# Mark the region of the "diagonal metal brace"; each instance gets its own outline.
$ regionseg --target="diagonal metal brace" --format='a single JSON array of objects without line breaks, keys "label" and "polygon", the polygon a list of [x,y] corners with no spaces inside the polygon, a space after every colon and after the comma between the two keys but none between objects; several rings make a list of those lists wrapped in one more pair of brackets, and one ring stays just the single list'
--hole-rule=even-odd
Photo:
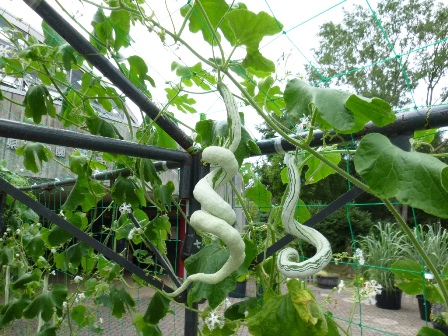
[{"label": "diagonal metal brace", "polygon": [[[302,224],[310,227],[314,226],[335,212],[340,208],[355,198],[364,193],[364,191],[358,187],[354,186],[354,187],[342,195],[313,216]],[[268,248],[266,252],[261,252],[256,258],[254,262],[258,264],[262,262],[265,259],[271,256],[289,243],[296,239],[296,237],[290,234],[288,234],[282,238]]]},{"label": "diagonal metal brace", "polygon": [[[177,287],[181,287],[181,283],[168,262],[167,262],[165,258],[156,247],[149,239],[144,236],[142,236],[143,239],[147,245],[156,256],[157,257],[160,264],[168,274]],[[138,229],[142,228],[140,224],[132,213],[128,213],[128,217],[133,223],[136,228]]]},{"label": "diagonal metal brace", "polygon": [[151,276],[148,276],[145,271],[132,263],[120,255],[98,241],[59,216],[43,205],[33,199],[29,196],[0,177],[0,189],[10,195],[15,199],[27,206],[38,214],[49,220],[81,241],[92,247],[95,250],[124,268],[128,271],[136,275],[158,289],[168,292],[172,292],[173,290],[162,282]]}]

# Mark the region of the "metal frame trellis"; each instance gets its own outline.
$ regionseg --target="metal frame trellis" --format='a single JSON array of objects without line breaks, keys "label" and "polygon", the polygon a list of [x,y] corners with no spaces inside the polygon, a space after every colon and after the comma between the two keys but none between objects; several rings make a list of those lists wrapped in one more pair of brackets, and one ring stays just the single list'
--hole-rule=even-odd
[{"label": "metal frame trellis", "polygon": [[[44,0],[23,0],[59,34],[92,64],[119,89],[179,144],[186,152],[136,144],[131,142],[89,135],[63,130],[18,123],[0,119],[0,136],[64,146],[121,154],[157,160],[169,160],[169,163],[161,162],[156,165],[157,169],[170,168],[180,168],[181,176],[179,188],[179,196],[187,201],[188,216],[201,206],[193,197],[193,188],[197,181],[206,175],[209,167],[204,167],[200,161],[200,152],[194,152],[194,141],[189,137],[169,119],[164,116],[159,116],[159,109],[90,43],[69,24]],[[6,193],[28,206],[40,215],[48,219],[104,255],[157,288],[172,291],[161,282],[149,276],[141,269],[69,223],[41,204],[7,182],[0,178],[0,193]],[[376,132],[395,138],[409,137],[413,131],[440,127],[448,125],[448,106],[441,106],[428,109],[421,109],[397,115],[397,121],[381,129],[369,124],[358,134],[340,135],[326,140],[327,144],[358,140],[367,133]],[[354,187],[316,214],[304,224],[310,226],[315,225],[361,194],[362,190]],[[281,137],[257,142],[262,155],[282,153],[295,148]],[[188,226],[181,254],[182,260],[197,252],[195,241],[199,238],[192,228]],[[185,313],[184,336],[196,336],[198,331],[198,314],[187,309]],[[271,255],[293,240],[293,236],[286,236],[268,249],[268,255],[259,255],[254,262],[261,262],[264,257]],[[28,188],[26,190],[41,188],[45,189],[59,185],[74,184],[75,179],[63,181],[47,183]],[[130,174],[127,169],[96,174],[93,178],[108,179],[115,174]],[[317,130],[310,145],[320,145],[323,135]],[[296,136],[306,137],[305,133]],[[185,295],[180,299],[185,299]]]}]

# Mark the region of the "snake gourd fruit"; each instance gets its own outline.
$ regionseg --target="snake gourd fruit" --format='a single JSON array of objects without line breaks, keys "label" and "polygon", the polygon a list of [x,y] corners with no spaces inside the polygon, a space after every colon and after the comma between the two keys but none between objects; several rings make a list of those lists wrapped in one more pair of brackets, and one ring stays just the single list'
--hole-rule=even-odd
[{"label": "snake gourd fruit", "polygon": [[245,244],[240,234],[236,229],[232,227],[236,220],[236,214],[230,205],[226,202],[216,193],[215,189],[227,183],[237,174],[239,166],[234,154],[241,140],[241,123],[234,98],[227,86],[218,80],[218,89],[221,94],[226,106],[229,123],[229,136],[225,144],[227,148],[216,146],[212,146],[205,148],[202,154],[202,160],[209,163],[218,165],[219,167],[208,174],[197,183],[194,189],[193,194],[195,198],[201,205],[201,210],[196,211],[191,215],[190,224],[195,230],[210,233],[218,237],[228,246],[230,253],[229,257],[222,267],[216,272],[212,274],[200,273],[193,274],[187,277],[183,284],[168,296],[174,297],[178,295],[186,289],[188,285],[195,281],[199,281],[208,284],[215,284],[223,280],[232,273],[237,270],[244,261],[245,257]]},{"label": "snake gourd fruit", "polygon": [[300,173],[296,163],[295,157],[291,155],[288,162],[288,175],[290,180],[289,191],[286,197],[282,213],[282,221],[286,232],[315,246],[316,250],[316,254],[311,258],[298,263],[299,257],[299,253],[293,248],[286,248],[279,252],[277,259],[277,265],[279,270],[285,277],[292,278],[302,278],[313,275],[324,268],[330,261],[332,257],[332,252],[330,243],[320,232],[310,227],[303,225],[295,220],[294,216],[297,203],[299,199],[300,189]]}]

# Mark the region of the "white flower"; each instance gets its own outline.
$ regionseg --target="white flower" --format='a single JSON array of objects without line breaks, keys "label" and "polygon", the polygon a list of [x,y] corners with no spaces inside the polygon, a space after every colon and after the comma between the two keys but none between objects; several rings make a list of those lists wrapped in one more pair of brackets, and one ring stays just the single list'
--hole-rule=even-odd
[{"label": "white flower", "polygon": [[0,241],[3,241],[3,238],[0,238]]},{"label": "white flower", "polygon": [[84,279],[80,276],[75,276],[74,280],[72,280],[76,283],[78,283]]},{"label": "white flower", "polygon": [[360,265],[364,265],[365,263],[365,261],[362,249],[358,248],[357,248],[354,254],[354,258],[358,260],[358,262]]},{"label": "white flower", "polygon": [[214,311],[212,311],[209,316],[205,320],[205,322],[210,331],[214,330],[216,327],[217,326],[221,329],[222,329],[224,325],[224,321],[221,316],[220,316]]},{"label": "white flower", "polygon": [[18,253],[15,254],[16,257],[20,257],[20,254]]},{"label": "white flower", "polygon": [[100,317],[98,321],[99,324],[102,324],[103,323],[103,319]]},{"label": "white flower", "polygon": [[298,133],[303,131],[303,130],[308,128],[310,125],[310,118],[308,116],[304,116],[299,119],[300,120],[299,124],[296,125],[296,129]]},{"label": "white flower", "polygon": [[119,211],[122,213],[126,212],[127,213],[131,213],[132,211],[131,204],[124,203],[119,207]]},{"label": "white flower", "polygon": [[19,230],[18,228],[16,231],[16,234],[20,234],[21,232],[20,228]]},{"label": "white flower", "polygon": [[63,210],[60,210],[59,215],[64,218],[65,218],[65,214]]},{"label": "white flower", "polygon": [[434,279],[434,274],[430,273],[425,273],[424,275],[425,279],[430,280]]},{"label": "white flower", "polygon": [[128,235],[128,239],[131,240],[133,238],[134,232],[138,231],[137,230],[137,228],[132,228],[129,233]]},{"label": "white flower", "polygon": [[338,293],[340,293],[345,287],[345,285],[344,280],[340,280],[340,283],[338,285]]},{"label": "white flower", "polygon": [[55,254],[56,253],[56,249],[54,248],[52,248],[51,251],[51,253]]},{"label": "white flower", "polygon": [[54,276],[56,275],[56,274],[55,270],[53,270],[49,273]]},{"label": "white flower", "polygon": [[8,232],[12,231],[11,230],[9,227],[5,230]]},{"label": "white flower", "polygon": [[65,308],[66,308],[68,304],[67,301],[64,301],[62,305],[64,309]]},{"label": "white flower", "polygon": [[53,179],[56,181],[54,182],[60,182],[60,179],[58,178]]},{"label": "white flower", "polygon": [[365,261],[363,257],[359,258],[358,262],[360,265],[364,265],[365,263]]}]

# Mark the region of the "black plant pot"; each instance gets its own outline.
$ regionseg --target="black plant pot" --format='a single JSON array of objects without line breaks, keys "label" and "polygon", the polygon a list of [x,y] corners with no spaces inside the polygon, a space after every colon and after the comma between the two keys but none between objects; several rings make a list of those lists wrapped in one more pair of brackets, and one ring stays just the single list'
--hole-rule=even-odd
[{"label": "black plant pot", "polygon": [[384,309],[397,310],[401,309],[402,291],[399,289],[394,289],[393,291],[389,291],[389,292],[383,289],[380,294],[376,294],[376,306],[379,308]]},{"label": "black plant pot", "polygon": [[431,305],[431,304],[429,301],[425,300],[422,294],[418,294],[420,295],[416,295],[418,302],[419,310],[421,319],[426,321],[430,321]]},{"label": "black plant pot", "polygon": [[440,331],[446,335],[448,335],[448,328],[447,326],[443,326],[436,324],[438,323],[433,322],[432,325],[433,323],[433,328]]},{"label": "black plant pot", "polygon": [[319,275],[317,276],[316,277],[317,281],[317,285],[319,288],[332,289],[338,286],[338,276],[325,276]]},{"label": "black plant pot", "polygon": [[244,298],[246,295],[246,288],[247,282],[245,281],[241,282],[237,282],[235,290],[234,290],[228,294],[229,297],[236,298]]}]

